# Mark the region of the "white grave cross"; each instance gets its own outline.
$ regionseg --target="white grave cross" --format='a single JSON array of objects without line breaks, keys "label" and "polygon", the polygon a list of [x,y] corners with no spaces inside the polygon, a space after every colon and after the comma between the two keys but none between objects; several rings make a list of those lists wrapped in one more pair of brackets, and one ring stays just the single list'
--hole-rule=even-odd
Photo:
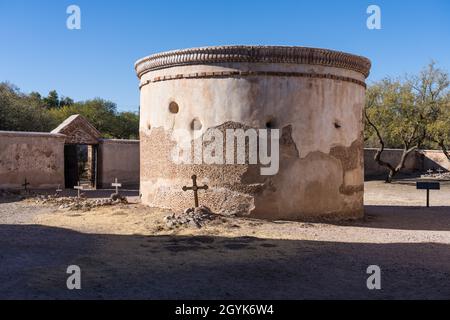
[{"label": "white grave cross", "polygon": [[74,186],[74,190],[75,188],[78,192],[78,198],[80,198],[80,191],[85,189],[82,187],[84,186],[80,186],[80,182],[79,181],[77,186]]},{"label": "white grave cross", "polygon": [[116,188],[116,194],[120,193],[119,192],[119,187],[122,187],[122,185],[120,182],[119,184],[117,178],[115,178],[115,182],[111,184],[112,186]]}]

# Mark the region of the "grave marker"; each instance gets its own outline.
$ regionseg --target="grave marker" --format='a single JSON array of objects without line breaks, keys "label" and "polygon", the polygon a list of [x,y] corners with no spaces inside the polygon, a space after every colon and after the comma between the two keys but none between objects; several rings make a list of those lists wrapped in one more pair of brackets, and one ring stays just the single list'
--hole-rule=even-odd
[{"label": "grave marker", "polygon": [[122,187],[122,184],[120,183],[118,183],[118,179],[116,178],[115,177],[115,182],[111,184],[112,186],[116,188],[116,194],[119,194],[119,187]]},{"label": "grave marker", "polygon": [[59,196],[59,195],[63,190],[62,191],[61,187],[59,183],[58,186],[56,190],[56,195]]},{"label": "grave marker", "polygon": [[28,192],[28,188],[27,188],[30,184],[27,180],[25,177],[24,184],[21,185],[24,187],[25,192]]},{"label": "grave marker", "polygon": [[197,185],[197,177],[198,176],[194,175],[191,177],[193,181],[193,186],[191,187],[183,186],[182,190],[185,191],[191,190],[194,191],[194,199],[196,209],[198,206],[199,208],[198,191],[199,190],[207,190],[208,188],[208,186],[207,185],[201,186],[201,187]]},{"label": "grave marker", "polygon": [[84,190],[84,187],[80,185],[80,183],[79,181],[77,186],[74,186],[74,189],[76,189],[78,193],[77,197],[80,198],[81,194],[80,195],[80,191]]}]

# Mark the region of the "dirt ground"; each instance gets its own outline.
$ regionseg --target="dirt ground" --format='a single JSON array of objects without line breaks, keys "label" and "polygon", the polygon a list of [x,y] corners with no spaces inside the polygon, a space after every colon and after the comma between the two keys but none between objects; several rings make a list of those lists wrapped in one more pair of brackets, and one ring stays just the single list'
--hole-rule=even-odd
[{"label": "dirt ground", "polygon": [[[431,191],[431,208],[424,208],[425,192],[416,190],[414,185],[408,181],[387,185],[379,181],[372,181],[365,184],[366,219],[336,224],[271,221],[221,217],[201,228],[185,227],[173,230],[167,229],[162,219],[170,212],[145,207],[137,203],[97,208],[90,211],[64,211],[53,205],[38,205],[32,200],[14,201],[0,203],[0,299],[80,299],[126,299],[130,298],[147,299],[450,299],[450,185],[444,185],[441,191]],[[66,270],[69,265],[79,265],[82,275],[82,290],[68,290],[66,286]],[[381,290],[367,290],[368,265],[378,265],[381,269]]]}]

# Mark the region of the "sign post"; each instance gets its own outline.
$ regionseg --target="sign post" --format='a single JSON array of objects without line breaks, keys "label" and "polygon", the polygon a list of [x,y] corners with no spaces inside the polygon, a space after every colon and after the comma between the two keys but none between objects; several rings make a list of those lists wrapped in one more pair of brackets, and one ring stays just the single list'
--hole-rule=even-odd
[{"label": "sign post", "polygon": [[426,190],[426,195],[427,193],[426,200],[426,206],[428,207],[430,206],[429,201],[429,191],[432,190],[440,190],[440,183],[438,182],[416,182],[416,189],[421,190]]}]

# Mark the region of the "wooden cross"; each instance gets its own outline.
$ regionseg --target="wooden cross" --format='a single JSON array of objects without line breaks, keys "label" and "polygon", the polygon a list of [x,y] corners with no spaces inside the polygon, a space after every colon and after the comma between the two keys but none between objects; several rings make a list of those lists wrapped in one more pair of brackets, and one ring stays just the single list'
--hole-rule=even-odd
[{"label": "wooden cross", "polygon": [[197,183],[197,177],[198,176],[194,175],[191,177],[193,181],[193,186],[191,187],[183,186],[182,190],[185,191],[191,190],[194,191],[194,195],[195,207],[199,207],[198,192],[198,190],[207,190],[208,188],[208,186],[206,185],[202,186],[198,186]]},{"label": "wooden cross", "polygon": [[81,196],[80,191],[85,189],[83,189],[83,186],[80,186],[80,182],[79,181],[77,186],[74,186],[74,190],[75,188],[78,192],[78,198],[80,198],[80,194]]},{"label": "wooden cross", "polygon": [[435,170],[429,169],[428,168],[427,173],[431,175],[434,171]]},{"label": "wooden cross", "polygon": [[438,168],[437,171],[440,175],[443,171],[441,168]]},{"label": "wooden cross", "polygon": [[61,187],[59,183],[58,186],[56,190],[56,195],[58,196],[63,190],[62,191]]},{"label": "wooden cross", "polygon": [[116,194],[120,193],[119,192],[118,188],[123,186],[122,185],[121,183],[118,183],[118,179],[116,178],[115,177],[115,182],[111,184],[112,186],[116,188]]},{"label": "wooden cross", "polygon": [[27,180],[25,177],[24,184],[21,185],[23,186],[25,191],[27,192],[28,190],[27,186],[31,184],[27,181]]}]

